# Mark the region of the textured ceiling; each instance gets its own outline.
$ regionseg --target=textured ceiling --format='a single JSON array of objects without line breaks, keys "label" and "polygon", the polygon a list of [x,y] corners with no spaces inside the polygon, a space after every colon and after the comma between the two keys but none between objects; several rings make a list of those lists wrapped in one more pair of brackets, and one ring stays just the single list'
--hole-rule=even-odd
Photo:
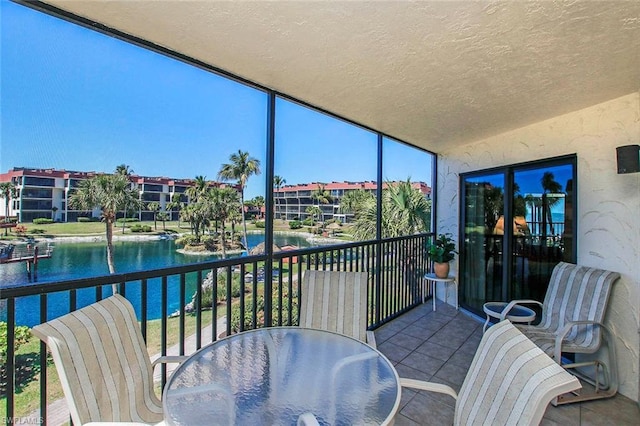
[{"label": "textured ceiling", "polygon": [[640,90],[640,1],[449,1],[387,2],[319,1],[315,2],[117,1],[47,0],[47,3],[204,62],[411,143],[438,152],[453,144],[464,144]]}]

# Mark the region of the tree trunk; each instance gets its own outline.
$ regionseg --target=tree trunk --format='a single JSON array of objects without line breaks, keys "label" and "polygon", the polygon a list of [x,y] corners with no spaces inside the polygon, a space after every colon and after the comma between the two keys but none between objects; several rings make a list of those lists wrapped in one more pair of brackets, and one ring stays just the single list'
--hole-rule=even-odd
[{"label": "tree trunk", "polygon": [[225,226],[225,222],[223,221],[221,221],[222,227],[221,237],[222,253],[222,258],[225,259],[226,259],[226,243]]},{"label": "tree trunk", "polygon": [[[112,244],[113,236],[113,221],[109,219],[105,221],[106,225],[106,229],[107,251],[107,261],[110,274],[115,274],[115,267],[113,255],[113,242]],[[117,285],[112,283],[112,289],[114,295],[118,293]]]},{"label": "tree trunk", "polygon": [[241,190],[241,213],[243,228],[243,241],[244,249],[248,251],[247,238],[247,232],[245,216],[244,205],[244,192],[242,188]]}]

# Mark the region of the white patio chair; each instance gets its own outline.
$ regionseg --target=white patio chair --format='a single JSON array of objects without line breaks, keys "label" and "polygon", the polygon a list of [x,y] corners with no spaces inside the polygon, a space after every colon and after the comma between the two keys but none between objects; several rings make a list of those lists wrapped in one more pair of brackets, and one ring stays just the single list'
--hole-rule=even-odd
[{"label": "white patio chair", "polygon": [[307,270],[304,275],[301,290],[299,311],[300,315],[299,324],[302,327],[321,329],[335,332],[353,337],[370,345],[376,347],[374,331],[367,331],[367,294],[368,272],[327,271]]},{"label": "white patio chair", "polygon": [[[535,304],[542,307],[542,317],[539,325],[516,325],[520,330],[558,363],[592,386],[589,390],[580,394],[563,395],[554,401],[554,405],[611,397],[617,393],[618,383],[614,339],[607,327],[603,324],[612,284],[620,277],[620,273],[562,262],[554,267],[543,303],[533,300],[515,300],[509,303],[501,313],[500,319],[504,319],[515,304]],[[607,348],[605,360],[601,358],[579,362],[568,362],[562,358],[563,354],[593,354],[599,351],[601,347]]]},{"label": "white patio chair", "polygon": [[401,378],[400,382],[403,387],[436,392],[449,395],[456,399],[454,419],[454,425],[490,424],[494,426],[503,425],[538,425],[541,420],[550,401],[557,395],[575,390],[581,386],[578,380],[557,364],[507,320],[492,327],[484,334],[459,393],[447,385]]},{"label": "white patio chair", "polygon": [[47,344],[53,357],[74,425],[101,424],[163,424],[162,404],[154,392],[153,365],[162,362],[180,362],[187,358],[182,356],[163,356],[151,364],[133,307],[127,299],[117,294],[103,300],[32,328],[32,333]]}]

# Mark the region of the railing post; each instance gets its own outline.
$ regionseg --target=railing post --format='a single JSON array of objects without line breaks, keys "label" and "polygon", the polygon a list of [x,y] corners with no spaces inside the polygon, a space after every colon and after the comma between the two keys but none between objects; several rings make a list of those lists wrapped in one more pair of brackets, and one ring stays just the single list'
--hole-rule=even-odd
[{"label": "railing post", "polygon": [[272,269],[273,241],[273,190],[274,168],[275,136],[275,130],[276,96],[273,91],[269,91],[267,102],[267,147],[266,188],[265,211],[266,216],[265,229],[265,251],[266,259],[264,263],[264,298],[265,302],[264,313],[264,326],[268,327],[273,325],[272,311],[273,303]]},{"label": "railing post", "polygon": [[15,392],[15,355],[14,351],[15,345],[15,299],[10,297],[7,301],[7,337],[6,360],[6,394],[6,413],[5,424],[10,424],[14,417],[14,408],[15,402],[14,398]]}]

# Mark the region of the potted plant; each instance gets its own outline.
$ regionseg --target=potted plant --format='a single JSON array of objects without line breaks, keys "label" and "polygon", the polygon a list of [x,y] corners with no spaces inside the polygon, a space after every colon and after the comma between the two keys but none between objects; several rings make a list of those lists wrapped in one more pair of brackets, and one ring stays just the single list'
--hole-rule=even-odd
[{"label": "potted plant", "polygon": [[442,278],[446,278],[449,273],[450,266],[449,262],[453,260],[458,251],[455,251],[455,244],[451,234],[439,234],[427,247],[427,254],[434,263],[434,271],[437,277]]}]

